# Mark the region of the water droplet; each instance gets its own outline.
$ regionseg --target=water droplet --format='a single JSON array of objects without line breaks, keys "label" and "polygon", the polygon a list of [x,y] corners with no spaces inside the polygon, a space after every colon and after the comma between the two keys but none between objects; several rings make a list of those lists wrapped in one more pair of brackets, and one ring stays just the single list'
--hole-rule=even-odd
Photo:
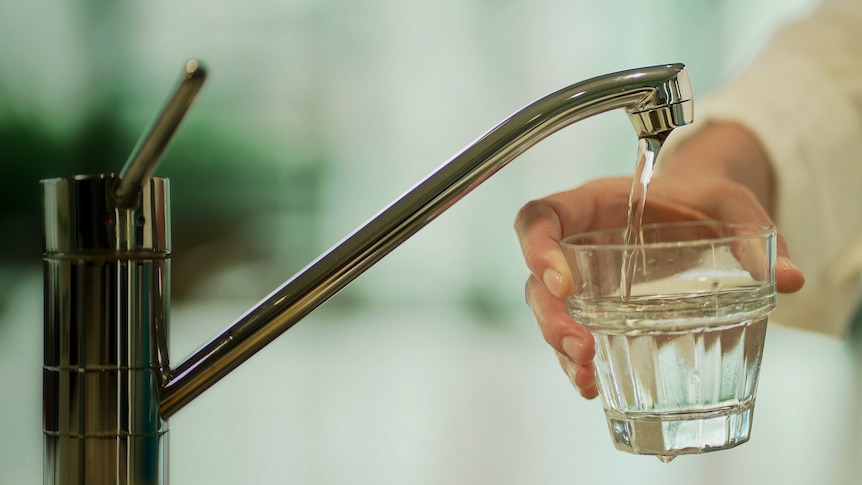
[{"label": "water droplet", "polygon": [[676,456],[674,455],[657,455],[658,459],[663,463],[668,463],[672,461]]}]

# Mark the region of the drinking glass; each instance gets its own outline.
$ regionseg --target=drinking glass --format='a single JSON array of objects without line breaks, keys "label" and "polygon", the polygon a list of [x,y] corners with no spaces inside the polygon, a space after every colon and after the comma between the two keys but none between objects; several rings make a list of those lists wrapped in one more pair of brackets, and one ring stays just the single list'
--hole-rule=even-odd
[{"label": "drinking glass", "polygon": [[655,455],[666,462],[681,454],[699,453],[730,448],[749,441],[757,385],[768,315],[775,307],[774,265],[776,252],[775,227],[759,224],[698,221],[646,225],[641,228],[637,245],[626,245],[625,228],[576,234],[561,243],[574,278],[574,290],[566,302],[572,317],[592,332],[596,345],[595,363],[597,383],[614,447],[636,454]]}]

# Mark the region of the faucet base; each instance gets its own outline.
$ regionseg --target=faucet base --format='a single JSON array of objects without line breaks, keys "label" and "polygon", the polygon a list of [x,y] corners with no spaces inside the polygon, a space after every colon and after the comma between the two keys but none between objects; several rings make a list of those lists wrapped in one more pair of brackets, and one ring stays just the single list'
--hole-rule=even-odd
[{"label": "faucet base", "polygon": [[50,484],[90,485],[97,484],[136,485],[164,485],[168,483],[168,433],[166,431],[150,435],[81,437],[45,434],[44,467],[43,483]]},{"label": "faucet base", "polygon": [[161,485],[167,483],[167,420],[159,412],[159,398],[168,362],[166,358],[170,271],[167,190],[164,179],[149,178],[135,208],[117,208],[111,197],[117,178],[101,174],[43,181],[45,193],[44,312],[44,358],[43,365],[44,483],[59,485]]}]

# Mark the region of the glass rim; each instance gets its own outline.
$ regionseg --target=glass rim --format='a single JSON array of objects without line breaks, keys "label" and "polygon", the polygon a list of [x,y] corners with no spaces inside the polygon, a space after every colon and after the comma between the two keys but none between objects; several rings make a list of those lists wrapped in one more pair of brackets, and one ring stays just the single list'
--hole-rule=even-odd
[{"label": "glass rim", "polygon": [[571,235],[564,238],[560,241],[560,246],[564,249],[568,248],[575,249],[585,249],[600,248],[606,250],[622,250],[633,247],[646,248],[657,248],[704,245],[719,245],[757,238],[767,237],[776,233],[776,228],[774,224],[751,222],[731,222],[716,220],[699,220],[695,221],[662,222],[645,224],[641,227],[641,231],[659,228],[711,227],[742,228],[752,230],[743,234],[720,236],[720,237],[673,241],[665,241],[631,245],[624,242],[616,243],[578,243],[573,241],[580,238],[608,234],[624,234],[626,227],[619,227],[589,231]]}]

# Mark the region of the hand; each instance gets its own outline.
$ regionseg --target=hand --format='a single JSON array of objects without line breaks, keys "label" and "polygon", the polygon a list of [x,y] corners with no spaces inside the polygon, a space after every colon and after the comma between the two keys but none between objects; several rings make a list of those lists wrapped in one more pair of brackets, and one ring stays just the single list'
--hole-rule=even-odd
[{"label": "hand", "polygon": [[[596,397],[595,369],[592,362],[595,354],[594,340],[588,330],[574,321],[568,314],[564,300],[572,289],[572,277],[558,242],[567,236],[587,231],[619,227],[624,227],[627,221],[627,206],[632,178],[607,178],[593,181],[572,190],[556,194],[528,203],[518,213],[515,226],[525,260],[531,274],[526,286],[526,297],[545,340],[556,352],[562,367],[583,397],[590,399]],[[646,199],[644,223],[701,220],[719,220],[731,222],[755,222],[772,224],[771,218],[760,202],[763,194],[756,194],[746,186],[731,179],[714,175],[699,175],[690,170],[672,170],[653,177]],[[776,286],[779,292],[795,292],[805,283],[803,275],[790,260],[785,242],[779,233],[777,240]]]}]

